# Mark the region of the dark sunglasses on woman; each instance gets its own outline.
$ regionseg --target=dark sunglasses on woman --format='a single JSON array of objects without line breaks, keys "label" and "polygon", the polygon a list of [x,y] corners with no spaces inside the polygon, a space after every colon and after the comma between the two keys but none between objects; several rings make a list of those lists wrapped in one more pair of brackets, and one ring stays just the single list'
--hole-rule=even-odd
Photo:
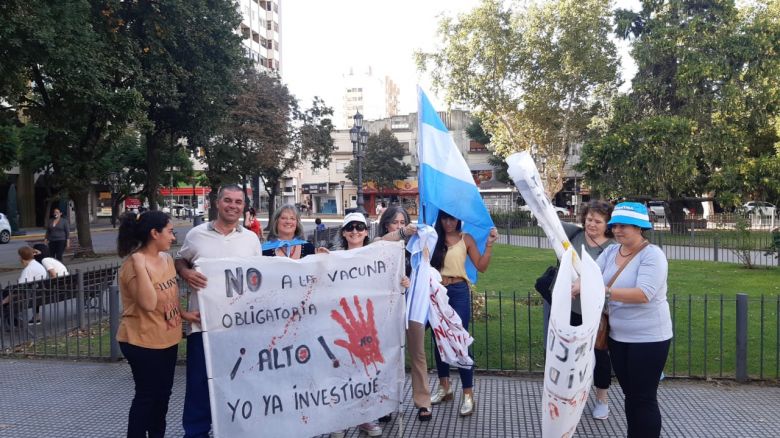
[{"label": "dark sunglasses on woman", "polygon": [[350,232],[355,230],[360,231],[365,231],[366,229],[366,224],[358,222],[349,222],[344,228],[345,231]]}]

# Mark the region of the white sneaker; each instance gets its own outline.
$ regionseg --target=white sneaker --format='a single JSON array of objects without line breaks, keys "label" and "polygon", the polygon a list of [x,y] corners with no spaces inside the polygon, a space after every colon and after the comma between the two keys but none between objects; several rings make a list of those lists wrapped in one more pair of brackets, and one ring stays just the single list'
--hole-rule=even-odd
[{"label": "white sneaker", "polygon": [[382,429],[377,422],[368,422],[362,424],[358,426],[359,430],[365,432],[368,436],[373,437],[382,436]]},{"label": "white sneaker", "polygon": [[345,436],[346,430],[339,430],[341,431],[331,432],[330,434],[330,438],[344,438]]},{"label": "white sneaker", "polygon": [[592,415],[594,419],[602,420],[606,420],[608,418],[609,412],[608,402],[602,401],[596,399],[595,402],[594,407],[592,411]]}]

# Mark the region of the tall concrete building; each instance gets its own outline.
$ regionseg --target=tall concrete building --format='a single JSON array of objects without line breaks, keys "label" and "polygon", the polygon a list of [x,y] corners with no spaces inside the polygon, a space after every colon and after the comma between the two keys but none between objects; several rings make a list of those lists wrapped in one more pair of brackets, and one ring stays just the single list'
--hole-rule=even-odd
[{"label": "tall concrete building", "polygon": [[281,0],[239,0],[238,5],[242,17],[242,21],[237,32],[243,36],[243,43],[248,57],[252,59],[257,69],[276,72],[281,76],[282,71],[281,48]]},{"label": "tall concrete building", "polygon": [[353,124],[353,117],[356,112],[360,112],[366,120],[374,120],[393,116],[398,114],[399,109],[399,86],[389,77],[375,74],[371,66],[367,66],[363,69],[350,68],[349,72],[343,75],[344,94],[341,117],[336,119],[341,121],[339,128],[350,128]]}]

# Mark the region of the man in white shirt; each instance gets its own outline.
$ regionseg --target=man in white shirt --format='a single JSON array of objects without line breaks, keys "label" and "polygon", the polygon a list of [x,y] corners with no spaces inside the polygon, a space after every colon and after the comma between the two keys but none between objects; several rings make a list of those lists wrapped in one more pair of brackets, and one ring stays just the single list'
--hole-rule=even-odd
[{"label": "man in white shirt", "polygon": [[[217,201],[217,220],[199,225],[189,231],[179,252],[175,264],[179,276],[187,282],[190,290],[188,310],[199,315],[197,297],[191,293],[207,286],[207,278],[195,269],[199,258],[249,257],[261,255],[261,246],[258,236],[238,223],[244,209],[244,193],[238,185],[230,185],[220,188]],[[191,331],[187,337],[187,357],[185,402],[182,421],[186,438],[207,438],[211,427],[211,417],[203,340],[199,323],[191,323]]]},{"label": "man in white shirt", "polygon": [[55,258],[50,257],[48,246],[44,244],[34,244],[33,248],[35,252],[34,258],[44,266],[50,278],[54,278],[69,275],[67,268],[64,264]]}]

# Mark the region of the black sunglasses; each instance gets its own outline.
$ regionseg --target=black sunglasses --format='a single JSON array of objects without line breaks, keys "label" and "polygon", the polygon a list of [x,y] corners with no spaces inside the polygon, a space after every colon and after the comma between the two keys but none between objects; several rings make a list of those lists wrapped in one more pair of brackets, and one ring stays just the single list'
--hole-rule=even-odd
[{"label": "black sunglasses", "polygon": [[351,222],[344,226],[344,231],[350,232],[355,230],[360,231],[365,231],[366,229],[366,224],[359,222]]}]

